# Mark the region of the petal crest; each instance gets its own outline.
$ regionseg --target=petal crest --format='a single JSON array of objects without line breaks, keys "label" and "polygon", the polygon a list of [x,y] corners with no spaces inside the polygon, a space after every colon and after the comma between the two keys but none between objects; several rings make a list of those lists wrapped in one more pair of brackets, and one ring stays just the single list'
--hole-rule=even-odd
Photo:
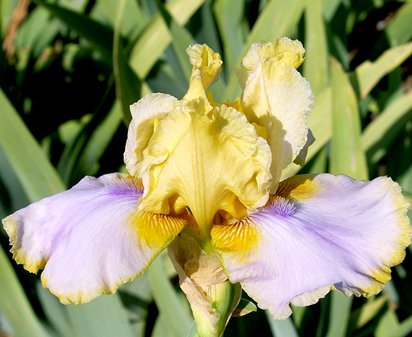
[{"label": "petal crest", "polygon": [[282,38],[275,43],[253,44],[242,62],[246,70],[244,88],[242,99],[243,110],[249,121],[266,129],[267,139],[272,151],[272,159],[271,171],[273,178],[272,194],[276,191],[277,186],[282,170],[294,161],[307,142],[308,129],[306,120],[308,112],[312,109],[313,95],[308,82],[295,70],[303,61],[304,50],[300,42]]},{"label": "petal crest", "polygon": [[[214,245],[221,255],[224,267],[232,282],[240,282],[245,291],[264,309],[268,308],[275,318],[280,319],[288,317],[291,313],[289,304],[303,306],[315,303],[332,289],[336,289],[348,295],[353,294],[367,296],[378,293],[390,278],[390,268],[403,260],[406,247],[410,244],[411,228],[406,212],[407,205],[397,184],[385,177],[378,178],[370,182],[354,181],[346,176],[335,176],[327,174],[314,176],[297,176],[281,183],[276,195],[272,197],[266,206],[235,224],[214,226],[212,232]],[[222,231],[252,235],[256,245],[241,244],[231,247],[229,234],[221,235]],[[240,223],[247,229],[239,230]]]},{"label": "petal crest", "polygon": [[214,107],[211,111],[202,109],[206,106],[197,100],[181,101],[181,105],[159,122],[157,129],[145,151],[140,173],[144,176],[145,195],[140,206],[142,210],[165,214],[182,212],[184,207],[188,207],[199,225],[207,236],[214,216],[221,209],[235,216],[244,216],[248,208],[259,207],[267,202],[270,179],[270,150],[266,142],[256,134],[254,127],[248,123],[243,115],[234,109],[223,105]]},{"label": "petal crest", "polygon": [[26,207],[3,219],[4,227],[10,238],[14,258],[33,274],[44,268],[41,277],[43,285],[58,297],[62,303],[86,303],[101,294],[114,292],[120,285],[133,279],[143,272],[151,262],[182,229],[187,221],[180,219],[158,215],[143,215],[135,212],[143,191],[141,183],[130,176],[118,174],[109,174],[98,178],[86,177],[69,190],[41,200]]},{"label": "petal crest", "polygon": [[219,54],[214,52],[211,48],[206,45],[195,44],[186,49],[190,59],[190,62],[193,66],[190,82],[189,90],[183,99],[195,99],[199,97],[206,98],[206,90],[213,82],[220,71],[222,62]]}]

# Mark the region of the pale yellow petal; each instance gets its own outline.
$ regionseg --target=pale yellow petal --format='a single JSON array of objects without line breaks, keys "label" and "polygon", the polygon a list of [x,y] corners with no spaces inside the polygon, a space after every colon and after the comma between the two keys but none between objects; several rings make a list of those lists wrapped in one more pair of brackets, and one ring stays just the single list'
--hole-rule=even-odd
[{"label": "pale yellow petal", "polygon": [[128,134],[124,156],[124,162],[129,173],[135,177],[137,174],[137,165],[143,160],[143,151],[146,147],[153,133],[158,120],[166,116],[168,112],[172,110],[176,100],[173,96],[157,93],[147,95],[129,107],[132,115],[132,120],[129,126]]},{"label": "pale yellow petal", "polygon": [[194,99],[200,97],[206,98],[206,91],[215,79],[219,72],[222,64],[219,53],[214,53],[212,49],[205,44],[202,45],[196,44],[191,46],[186,50],[190,58],[190,61],[193,66],[190,82],[189,90],[188,91],[184,98],[187,99]]},{"label": "pale yellow petal", "polygon": [[269,59],[273,59],[281,63],[286,66],[297,68],[303,63],[305,51],[300,41],[296,40],[291,40],[288,38],[284,37],[273,43],[257,43],[252,45],[247,54],[243,60],[243,64],[246,69],[250,71],[257,69],[260,65],[262,63]]},{"label": "pale yellow petal", "polygon": [[272,151],[272,158],[271,171],[273,178],[272,193],[276,190],[277,185],[282,170],[295,159],[306,143],[308,131],[306,119],[308,112],[312,109],[313,97],[309,83],[302,77],[296,69],[303,61],[304,50],[300,42],[283,38],[276,43],[254,44],[251,48],[242,62],[247,72],[245,77],[244,90],[242,97],[242,104],[243,110],[248,120],[266,129],[267,139]]},{"label": "pale yellow petal", "polygon": [[262,205],[267,201],[270,178],[269,168],[271,159],[270,150],[266,142],[256,134],[254,127],[246,121],[245,117],[234,109],[226,106],[215,107],[210,111],[201,110],[205,105],[200,99],[187,102],[181,101],[175,110],[159,121],[157,128],[144,153],[144,159],[139,167],[139,174],[143,176],[143,182],[145,186],[145,195],[140,205],[141,209],[158,213],[182,212],[184,207],[189,207],[203,234],[209,236],[209,228],[217,212],[223,210],[236,217],[244,216],[248,208],[254,208]]}]

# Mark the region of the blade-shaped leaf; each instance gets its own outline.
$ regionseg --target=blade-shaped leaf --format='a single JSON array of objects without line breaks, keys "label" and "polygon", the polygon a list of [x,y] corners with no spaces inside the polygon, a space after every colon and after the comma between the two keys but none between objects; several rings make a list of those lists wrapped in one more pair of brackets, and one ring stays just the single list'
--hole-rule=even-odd
[{"label": "blade-shaped leaf", "polygon": [[332,59],[332,108],[333,112],[332,119],[332,125],[331,162],[330,171],[335,174],[346,174],[357,179],[367,179],[368,175],[365,156],[362,149],[360,134],[360,120],[356,97],[352,87],[340,64],[334,59]]},{"label": "blade-shaped leaf", "polygon": [[[297,26],[297,23],[302,14],[304,6],[304,1],[298,0],[271,0],[266,6],[260,15],[248,37],[246,42],[242,49],[242,51],[238,57],[235,64],[235,68],[240,66],[243,57],[252,43],[263,41],[273,41],[284,36],[292,35],[291,34]],[[229,80],[223,96],[224,99],[231,100],[235,99],[240,92],[240,87],[238,84],[236,72],[232,72],[229,76]]]},{"label": "blade-shaped leaf", "polygon": [[325,29],[325,25],[322,14],[322,0],[314,0],[306,2],[305,15],[305,38],[306,58],[304,64],[304,75],[308,80],[315,95],[320,92],[328,85],[329,79],[329,66],[327,44]]},{"label": "blade-shaped leaf", "polygon": [[157,318],[155,323],[151,337],[177,337],[169,328],[162,315],[160,314]]},{"label": "blade-shaped leaf", "polygon": [[172,43],[173,49],[176,55],[179,62],[179,66],[183,72],[184,78],[188,80],[191,74],[192,66],[189,61],[186,51],[189,45],[193,44],[194,40],[190,33],[180,24],[178,23],[162,4],[159,4],[159,12],[167,26],[172,39]]},{"label": "blade-shaped leaf", "polygon": [[335,14],[339,6],[343,1],[344,0],[323,0],[322,2],[324,15],[327,20],[330,21]]},{"label": "blade-shaped leaf", "polygon": [[128,125],[131,119],[129,108],[130,105],[138,100],[142,95],[142,83],[138,77],[129,65],[127,54],[120,35],[121,25],[125,7],[126,0],[121,0],[118,7],[118,11],[115,28],[113,47],[113,64],[116,87],[117,98],[120,100],[125,121]]},{"label": "blade-shaped leaf", "polygon": [[266,311],[266,315],[272,332],[274,337],[298,337],[298,334],[293,322],[290,318],[288,318],[284,320],[276,320],[271,317],[268,311]]},{"label": "blade-shaped leaf", "polygon": [[399,325],[397,317],[395,312],[394,311],[389,309],[385,313],[379,323],[376,330],[375,335],[377,337],[395,337],[394,332],[398,329]]},{"label": "blade-shaped leaf", "polygon": [[107,337],[120,336],[129,337],[133,337],[134,335],[128,321],[128,318],[125,309],[124,309],[118,296],[110,295],[110,296],[104,295],[88,303],[77,306],[71,305],[66,307],[69,318],[78,337],[88,337],[92,336]]},{"label": "blade-shaped leaf", "polygon": [[390,337],[405,337],[410,336],[410,335],[412,332],[412,316],[409,316],[408,318],[401,322],[397,330],[396,330],[392,333]]},{"label": "blade-shaped leaf", "polygon": [[220,34],[223,43],[224,57],[224,63],[227,74],[231,74],[238,58],[241,53],[244,42],[244,38],[242,32],[239,28],[244,17],[245,5],[244,0],[219,0],[214,3],[214,11]]},{"label": "blade-shaped leaf", "polygon": [[15,40],[16,48],[21,50],[29,48],[37,58],[46,47],[50,45],[60,31],[63,25],[58,19],[50,20],[50,13],[44,8],[36,7],[25,19],[22,25],[18,31]]},{"label": "blade-shaped leaf", "polygon": [[350,326],[354,328],[361,328],[374,318],[377,314],[383,307],[387,301],[385,296],[375,297],[369,298],[367,302],[351,314],[351,322]]},{"label": "blade-shaped leaf", "polygon": [[31,201],[34,201],[49,195],[63,190],[64,186],[61,180],[52,166],[47,159],[36,141],[28,130],[18,114],[7,98],[4,93],[0,89],[0,115],[1,119],[0,128],[0,146],[14,170],[21,183],[24,190]]},{"label": "blade-shaped leaf", "polygon": [[53,295],[46,289],[40,286],[42,285],[38,281],[37,286],[37,293],[41,304],[47,318],[60,337],[71,337],[76,335],[70,321],[67,313],[66,306],[62,305],[57,298]]},{"label": "blade-shaped leaf", "polygon": [[38,4],[46,8],[54,15],[63,21],[69,27],[77,32],[82,37],[88,40],[95,48],[101,52],[107,62],[111,63],[112,55],[113,31],[109,28],[91,19],[83,14],[72,11],[54,4],[48,3],[42,0],[33,0]]},{"label": "blade-shaped leaf", "polygon": [[[360,128],[359,114],[356,97],[348,79],[341,66],[335,59],[332,59],[331,65],[332,77],[332,134],[330,159],[330,172],[336,174],[346,174],[357,179],[367,179],[368,175],[365,157],[361,147]],[[347,297],[337,292],[332,293],[331,310],[326,337],[345,337],[352,303],[352,298]]]},{"label": "blade-shaped leaf", "polygon": [[[131,68],[135,71],[139,78],[144,79],[148,73],[170,43],[172,38],[166,25],[160,14],[154,15],[154,17],[136,42],[131,52],[130,61]],[[183,0],[175,0],[167,3],[166,8],[176,21],[182,25],[184,25],[193,14],[202,4],[204,0],[187,1]]]},{"label": "blade-shaped leaf", "polygon": [[153,296],[165,323],[171,331],[174,336],[187,336],[192,327],[192,321],[187,312],[183,310],[181,303],[175,291],[171,285],[164,271],[162,263],[162,255],[154,261],[149,269],[148,274]]},{"label": "blade-shaped leaf", "polygon": [[213,15],[212,6],[215,2],[212,0],[206,0],[201,7],[200,10],[202,24],[199,29],[195,34],[196,40],[200,43],[206,43],[210,47],[216,52],[222,53],[220,41],[221,38],[219,33],[215,16]]},{"label": "blade-shaped leaf", "polygon": [[371,123],[367,126],[362,135],[362,146],[367,155],[368,160],[375,165],[386,153],[388,148],[395,140],[404,127],[406,122],[412,118],[412,90],[408,94],[401,96],[389,104],[387,108]]},{"label": "blade-shaped leaf", "polygon": [[39,337],[49,337],[41,325],[29,303],[9,261],[2,247],[0,245],[0,277],[1,281],[0,292],[0,311],[6,316],[9,323],[12,327],[16,336],[21,337],[30,337],[34,336]]},{"label": "blade-shaped leaf", "polygon": [[329,319],[329,324],[327,332],[326,337],[345,337],[348,324],[349,318],[352,302],[352,297],[347,297],[342,294],[337,292],[333,292],[332,294],[330,318]]},{"label": "blade-shaped leaf", "polygon": [[359,93],[361,98],[365,98],[382,77],[389,73],[398,66],[412,54],[412,42],[386,50],[375,62],[366,61],[357,67],[353,75],[353,79],[357,84]]},{"label": "blade-shaped leaf", "polygon": [[[140,5],[138,1],[128,0],[125,5],[125,8],[121,28],[121,35],[129,37],[132,39],[136,38],[136,34],[139,34],[144,28],[147,24],[150,19],[142,10]],[[99,18],[102,21],[110,21],[111,26],[115,26],[118,11],[119,1],[115,0],[100,0],[95,3],[90,16]]]},{"label": "blade-shaped leaf", "polygon": [[[309,147],[306,162],[312,159],[327,143],[330,139],[332,134],[332,118],[331,114],[332,100],[332,91],[331,87],[328,87],[315,97],[315,104],[313,109],[308,118],[308,124],[315,138],[314,143]],[[282,180],[295,175],[299,171],[301,167],[292,163],[282,173]]]},{"label": "blade-shaped leaf", "polygon": [[403,5],[398,11],[394,19],[390,22],[385,30],[385,34],[386,34],[392,46],[395,46],[404,43],[408,42],[412,36],[412,31],[410,28],[410,22],[412,14],[412,2],[407,0]]}]

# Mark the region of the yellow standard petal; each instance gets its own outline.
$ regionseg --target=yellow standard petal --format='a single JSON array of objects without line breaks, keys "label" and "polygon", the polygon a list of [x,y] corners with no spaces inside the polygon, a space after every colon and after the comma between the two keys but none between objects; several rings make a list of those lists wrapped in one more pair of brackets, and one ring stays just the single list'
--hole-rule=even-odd
[{"label": "yellow standard petal", "polygon": [[275,192],[282,170],[296,158],[306,143],[308,131],[306,120],[307,114],[312,109],[313,96],[308,82],[295,70],[304,60],[304,50],[302,44],[298,41],[283,38],[274,43],[253,44],[242,62],[247,72],[242,76],[245,80],[242,101],[243,111],[250,122],[266,129],[266,138],[272,150],[272,158],[271,171],[273,178],[272,192]]},{"label": "yellow standard petal", "polygon": [[209,237],[210,226],[216,213],[223,210],[235,217],[240,217],[246,214],[248,208],[254,208],[266,204],[271,176],[269,170],[271,158],[270,150],[266,142],[257,135],[254,128],[241,113],[232,108],[222,105],[205,111],[207,105],[201,98],[197,100],[180,101],[175,110],[159,121],[155,131],[144,153],[144,158],[138,167],[139,174],[144,178],[145,194],[140,205],[140,209],[151,212],[166,214],[182,212],[185,207],[189,208],[203,235]]}]

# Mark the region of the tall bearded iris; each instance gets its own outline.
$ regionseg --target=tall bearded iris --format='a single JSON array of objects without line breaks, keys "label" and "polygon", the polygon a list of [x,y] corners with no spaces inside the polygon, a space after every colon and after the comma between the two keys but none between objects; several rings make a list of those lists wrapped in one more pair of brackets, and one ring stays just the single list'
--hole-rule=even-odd
[{"label": "tall bearded iris", "polygon": [[205,45],[190,46],[188,52],[193,68],[188,91],[181,100],[166,94],[150,94],[131,106],[132,117],[124,157],[129,174],[108,174],[98,178],[86,177],[69,190],[30,205],[2,220],[10,239],[14,258],[32,273],[42,269],[42,283],[64,303],[84,303],[103,293],[113,293],[120,285],[142,274],[154,258],[166,247],[179,275],[181,286],[190,302],[202,336],[220,336],[240,297],[240,286],[264,309],[269,309],[274,318],[283,319],[291,314],[290,304],[304,306],[315,303],[332,289],[351,294],[367,296],[378,293],[390,278],[390,267],[402,262],[412,232],[406,215],[407,205],[397,184],[389,178],[381,177],[369,182],[355,181],[346,176],[325,174],[297,176],[280,182],[281,173],[291,162],[301,160],[310,142],[306,118],[312,106],[313,97],[309,84],[295,69],[303,62],[304,50],[300,42],[283,38],[275,43],[253,44],[244,59],[242,79],[244,90],[241,98],[232,103],[217,104],[207,94],[207,89],[219,72],[222,63],[219,56]]}]

